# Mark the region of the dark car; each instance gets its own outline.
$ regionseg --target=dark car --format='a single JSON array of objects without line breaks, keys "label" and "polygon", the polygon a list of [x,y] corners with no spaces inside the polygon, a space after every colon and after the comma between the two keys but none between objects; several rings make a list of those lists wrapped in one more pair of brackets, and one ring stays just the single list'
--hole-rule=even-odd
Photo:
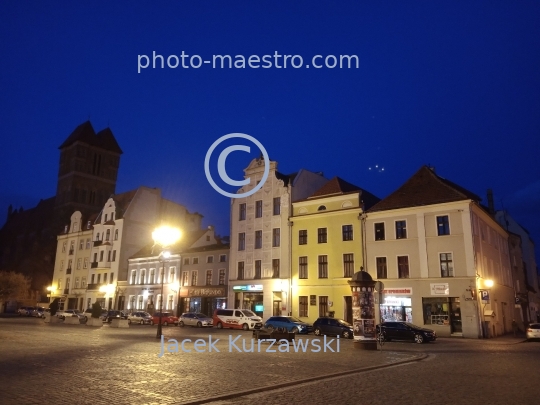
[{"label": "dark car", "polygon": [[340,336],[344,338],[353,338],[353,326],[344,320],[330,317],[320,317],[313,323],[313,331],[316,336],[325,335],[331,335]]},{"label": "dark car", "polygon": [[267,329],[271,331],[275,329],[285,329],[289,332],[304,334],[310,333],[313,329],[312,325],[291,316],[273,316],[268,319],[264,325],[265,329]]},{"label": "dark car", "polygon": [[408,340],[413,341],[419,344],[436,340],[437,336],[434,330],[423,328],[407,322],[384,322],[384,323],[376,326],[376,332],[378,337],[380,333],[382,333],[382,337],[385,341],[398,340]]},{"label": "dark car", "polygon": [[105,322],[110,323],[112,322],[112,319],[128,319],[128,316],[123,311],[115,310],[112,310],[108,311],[106,316],[105,318]]}]

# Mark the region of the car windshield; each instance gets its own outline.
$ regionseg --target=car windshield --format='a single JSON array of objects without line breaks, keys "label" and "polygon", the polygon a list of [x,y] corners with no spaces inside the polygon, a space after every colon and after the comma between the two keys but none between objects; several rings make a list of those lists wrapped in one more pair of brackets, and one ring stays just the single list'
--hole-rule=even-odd
[{"label": "car windshield", "polygon": [[540,329],[540,324],[538,323],[534,324],[530,324],[529,328],[534,329]]},{"label": "car windshield", "polygon": [[343,320],[339,319],[338,318],[338,322],[343,325],[348,326],[352,326],[351,324]]},{"label": "car windshield", "polygon": [[404,322],[404,324],[410,327],[419,329],[423,329],[423,328],[408,322]]},{"label": "car windshield", "polygon": [[292,317],[285,317],[285,318],[290,320],[290,321],[299,323],[303,323],[305,322],[297,318],[290,316]]},{"label": "car windshield", "polygon": [[198,318],[208,318],[208,316],[202,313],[199,313],[195,314]]},{"label": "car windshield", "polygon": [[250,317],[254,317],[258,315],[256,315],[252,312],[248,310],[242,310],[242,312],[243,312],[245,316]]}]

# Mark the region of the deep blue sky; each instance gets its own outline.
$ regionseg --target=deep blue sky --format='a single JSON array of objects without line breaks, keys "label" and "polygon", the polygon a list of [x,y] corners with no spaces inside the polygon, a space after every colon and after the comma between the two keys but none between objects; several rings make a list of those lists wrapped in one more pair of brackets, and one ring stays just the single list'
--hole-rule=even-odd
[{"label": "deep blue sky", "polygon": [[[540,246],[540,23],[540,2],[438,2],[214,1],[198,2],[68,2],[56,7],[37,2],[1,2],[0,9],[0,128],[2,132],[0,208],[1,223],[9,203],[30,207],[55,193],[60,145],[75,127],[89,118],[97,132],[109,125],[123,150],[117,189],[120,193],[144,185],[162,188],[166,196],[205,216],[205,225],[216,224],[219,233],[228,235],[229,201],[219,195],[207,184],[203,169],[204,154],[212,142],[230,132],[248,133],[262,142],[283,173],[305,168],[324,172],[328,178],[337,175],[384,198],[425,163],[436,167],[437,173],[485,197],[486,188],[493,188],[498,209],[502,203],[532,234]],[[313,55],[359,55],[359,69],[213,69],[207,64],[198,69],[147,69],[137,74],[137,55],[155,52],[166,56],[183,52],[210,60],[213,54],[246,55],[299,54],[307,64]],[[239,179],[250,158],[237,151],[230,159],[229,174]],[[367,169],[377,164],[385,167],[384,173]]]}]

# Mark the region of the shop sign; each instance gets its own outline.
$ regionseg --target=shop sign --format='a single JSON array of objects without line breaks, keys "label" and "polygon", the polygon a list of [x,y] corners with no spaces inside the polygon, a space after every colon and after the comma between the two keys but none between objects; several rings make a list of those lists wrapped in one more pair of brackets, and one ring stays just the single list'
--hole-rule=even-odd
[{"label": "shop sign", "polygon": [[388,297],[387,297],[384,298],[384,303],[380,305],[393,306],[411,306],[411,298]]},{"label": "shop sign", "polygon": [[225,290],[225,288],[219,287],[207,287],[205,288],[188,288],[188,296],[199,297],[221,297],[226,295]]},{"label": "shop sign", "polygon": [[386,288],[382,290],[383,295],[384,294],[393,295],[412,295],[412,287],[403,287],[401,288]]},{"label": "shop sign", "polygon": [[263,285],[244,285],[242,286],[233,286],[233,291],[263,291]]},{"label": "shop sign", "polygon": [[439,283],[435,284],[430,284],[431,290],[431,295],[441,296],[442,295],[448,296],[449,294],[449,284],[447,283]]}]

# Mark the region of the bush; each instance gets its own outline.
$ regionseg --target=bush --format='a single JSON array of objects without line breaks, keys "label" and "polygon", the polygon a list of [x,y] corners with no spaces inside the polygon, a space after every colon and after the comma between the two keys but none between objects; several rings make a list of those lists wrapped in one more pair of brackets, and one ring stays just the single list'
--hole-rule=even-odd
[{"label": "bush", "polygon": [[55,316],[58,310],[59,306],[59,299],[57,298],[55,298],[51,304],[49,306],[51,316]]},{"label": "bush", "polygon": [[100,317],[102,313],[102,309],[100,304],[97,302],[92,305],[92,310],[91,317],[94,318],[98,318]]}]

